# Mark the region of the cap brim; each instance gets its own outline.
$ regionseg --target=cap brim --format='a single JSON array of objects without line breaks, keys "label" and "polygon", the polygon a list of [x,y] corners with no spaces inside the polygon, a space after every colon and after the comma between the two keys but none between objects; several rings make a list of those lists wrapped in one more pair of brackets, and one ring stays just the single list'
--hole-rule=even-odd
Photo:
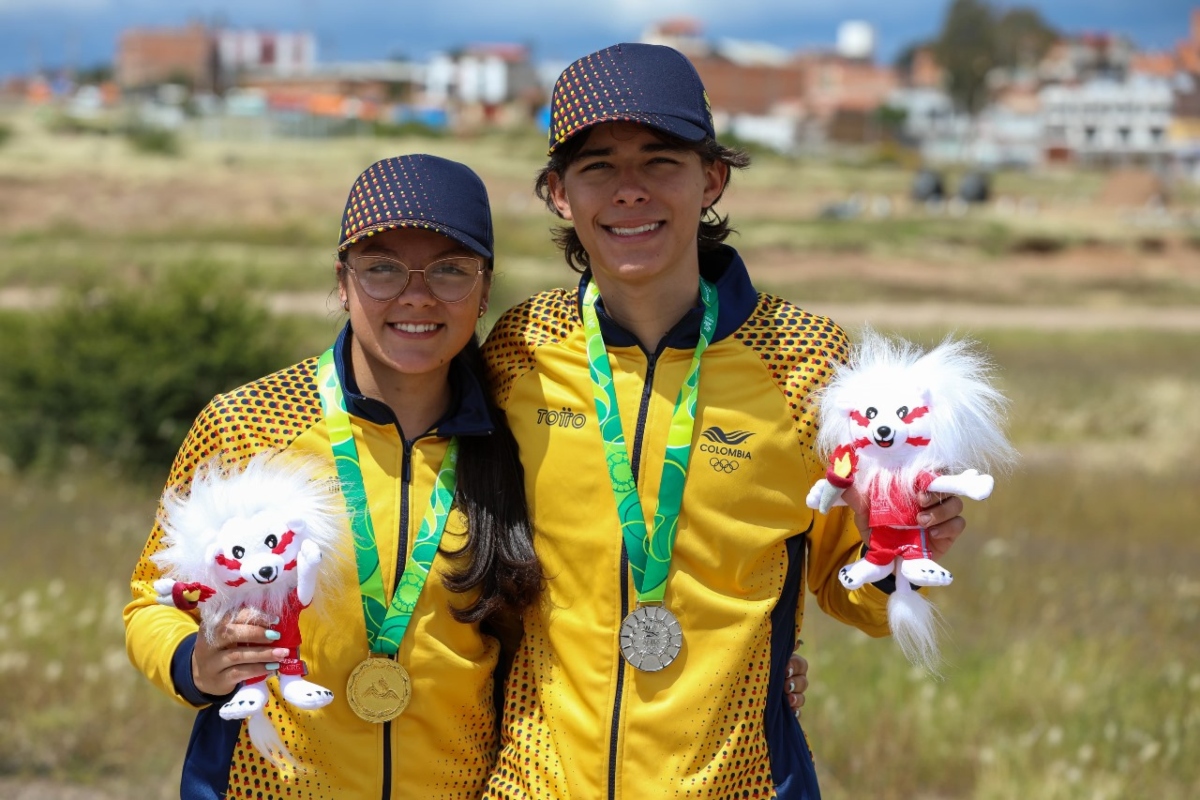
[{"label": "cap brim", "polygon": [[568,141],[598,125],[606,123],[621,122],[640,124],[674,136],[688,142],[700,142],[709,135],[707,131],[691,122],[675,116],[632,111],[601,115],[575,127],[563,137],[554,141],[548,149],[548,155],[553,154],[556,149]]},{"label": "cap brim", "polygon": [[344,251],[355,244],[382,231],[403,228],[417,228],[435,231],[453,240],[481,256],[489,260],[494,258],[492,251],[476,239],[458,230],[442,224],[422,219],[397,219],[374,224],[366,227],[357,232],[339,245],[338,252]]}]

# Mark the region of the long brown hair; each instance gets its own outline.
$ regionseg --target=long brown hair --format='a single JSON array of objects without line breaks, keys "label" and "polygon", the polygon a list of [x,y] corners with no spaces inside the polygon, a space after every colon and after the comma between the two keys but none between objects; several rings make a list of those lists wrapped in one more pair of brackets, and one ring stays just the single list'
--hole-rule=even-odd
[{"label": "long brown hair", "polygon": [[[458,622],[480,623],[489,628],[505,628],[539,597],[545,579],[533,546],[532,529],[528,516],[523,469],[519,459],[517,443],[502,412],[491,401],[487,371],[477,334],[473,334],[467,345],[454,358],[484,387],[488,411],[495,427],[490,435],[461,437],[454,504],[468,517],[468,540],[463,549],[452,553],[442,550],[458,567],[444,575],[443,586],[455,594],[465,594],[478,589],[479,595],[466,607],[451,606],[451,613]],[[337,254],[337,280],[346,280],[347,251]],[[485,264],[488,274],[493,270],[490,259]]]}]

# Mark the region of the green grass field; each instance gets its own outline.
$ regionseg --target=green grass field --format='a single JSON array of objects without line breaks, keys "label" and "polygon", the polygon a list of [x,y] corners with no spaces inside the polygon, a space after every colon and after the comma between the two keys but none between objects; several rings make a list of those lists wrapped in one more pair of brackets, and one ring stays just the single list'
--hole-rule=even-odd
[{"label": "green grass field", "polygon": [[[1192,530],[1200,518],[1200,414],[1200,331],[1062,331],[974,329],[1000,367],[1003,387],[1012,400],[1011,434],[1024,459],[986,503],[968,503],[969,531],[945,560],[957,582],[935,596],[946,618],[944,682],[914,674],[890,640],[873,640],[810,612],[804,638],[812,682],[803,716],[828,798],[1168,800],[1200,797],[1200,539]],[[529,192],[541,145],[533,138],[234,142],[185,139],[181,158],[137,155],[119,138],[48,137],[34,118],[20,117],[0,154],[0,294],[15,308],[41,309],[35,290],[124,282],[203,264],[229,271],[255,291],[323,293],[333,288],[330,264],[344,194],[357,172],[379,156],[426,149],[477,164],[492,193],[501,253],[493,311],[501,310],[532,290],[575,280],[547,242],[552,218]],[[63,470],[19,473],[0,458],[0,792],[34,778],[94,790],[97,797],[173,797],[192,715],[156,693],[125,659],[120,611],[128,596],[128,577],[150,527],[163,474],[136,480],[113,470],[96,453],[75,452]],[[819,223],[813,216],[825,201],[854,192],[903,194],[908,176],[896,168],[838,167],[767,158],[737,179],[726,200],[741,232],[738,243],[763,283],[797,300],[892,300],[918,297],[997,304],[1200,306],[1200,257],[1185,226],[1157,230],[1166,251],[1140,246],[1147,229],[1080,208],[1100,189],[1101,175],[1001,175],[1013,195],[1036,197],[1046,213],[1034,219],[983,210],[959,221],[908,213],[888,219]],[[297,320],[295,350],[317,352],[336,329],[336,314]],[[1043,256],[1025,254],[1016,244],[1034,235],[1062,239],[1064,250]],[[946,331],[926,326],[904,332],[929,345]]]}]

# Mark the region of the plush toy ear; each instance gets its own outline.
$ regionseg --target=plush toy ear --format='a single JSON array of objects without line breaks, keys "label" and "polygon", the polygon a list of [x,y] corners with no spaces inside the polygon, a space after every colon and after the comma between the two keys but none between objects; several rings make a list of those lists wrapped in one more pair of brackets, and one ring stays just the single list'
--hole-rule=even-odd
[{"label": "plush toy ear", "polygon": [[302,519],[297,518],[290,520],[286,523],[287,527],[298,536],[304,536],[307,532],[307,523]]},{"label": "plush toy ear", "polygon": [[921,392],[921,400],[923,405],[931,409],[933,408],[933,400],[931,390],[925,387]]},{"label": "plush toy ear", "polygon": [[[206,549],[205,554],[205,564],[210,565],[214,563],[220,552],[220,544],[214,540]],[[213,532],[209,531],[209,535],[213,535]]]}]

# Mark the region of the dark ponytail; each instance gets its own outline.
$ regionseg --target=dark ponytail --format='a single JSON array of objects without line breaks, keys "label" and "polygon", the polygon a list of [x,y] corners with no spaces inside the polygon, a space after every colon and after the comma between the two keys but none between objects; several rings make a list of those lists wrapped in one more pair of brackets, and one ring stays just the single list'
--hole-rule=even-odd
[{"label": "dark ponytail", "polygon": [[[533,547],[532,532],[527,510],[523,467],[519,460],[517,443],[502,414],[488,398],[488,409],[497,426],[490,436],[461,436],[455,503],[470,520],[467,546],[453,557],[463,560],[462,568],[447,575],[443,583],[451,592],[462,593],[479,588],[479,597],[466,608],[451,608],[457,621],[495,626],[504,624],[500,618],[517,616],[538,598],[543,584],[543,575]],[[477,336],[472,336],[471,342],[454,358],[473,374],[483,387],[489,385],[485,365]]]}]

